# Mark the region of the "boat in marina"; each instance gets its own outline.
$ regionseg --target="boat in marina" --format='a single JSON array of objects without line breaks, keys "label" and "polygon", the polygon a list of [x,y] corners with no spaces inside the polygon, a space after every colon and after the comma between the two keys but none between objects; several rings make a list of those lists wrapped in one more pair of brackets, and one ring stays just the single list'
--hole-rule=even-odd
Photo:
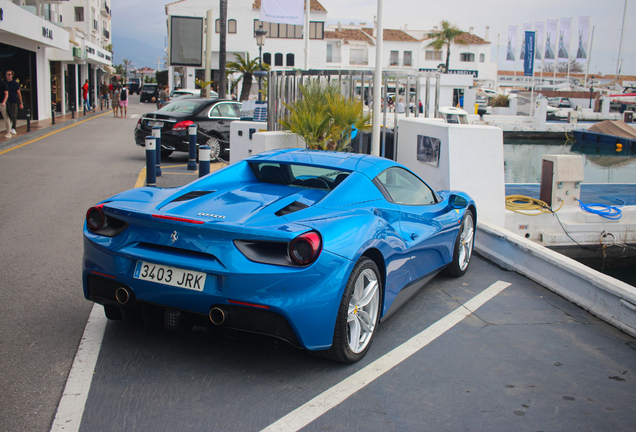
[{"label": "boat in marina", "polygon": [[623,149],[631,149],[636,148],[636,129],[635,129],[623,121],[617,120],[606,120],[595,124],[586,129],[576,129],[572,131],[577,142],[610,146],[615,148],[619,151]]}]

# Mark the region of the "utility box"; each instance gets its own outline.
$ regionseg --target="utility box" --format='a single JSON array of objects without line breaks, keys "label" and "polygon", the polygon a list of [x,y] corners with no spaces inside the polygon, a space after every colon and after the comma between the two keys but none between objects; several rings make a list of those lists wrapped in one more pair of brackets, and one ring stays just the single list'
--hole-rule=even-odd
[{"label": "utility box", "polygon": [[623,116],[624,116],[624,120],[622,120],[626,123],[631,123],[633,122],[634,112],[632,111],[624,111]]},{"label": "utility box", "polygon": [[551,155],[542,155],[542,164],[540,194],[540,199],[548,204],[555,210],[561,207],[561,202],[564,206],[573,205],[578,205],[577,199],[580,199],[580,187],[584,179],[583,160],[581,155]]},{"label": "utility box", "polygon": [[576,126],[580,115],[580,112],[576,111],[569,111],[568,114],[568,123],[572,124],[575,126]]},{"label": "utility box", "polygon": [[267,131],[267,122],[241,121],[233,121],[230,125],[230,158],[229,162],[232,163],[245,159],[252,156],[253,146],[253,136],[255,133]]}]

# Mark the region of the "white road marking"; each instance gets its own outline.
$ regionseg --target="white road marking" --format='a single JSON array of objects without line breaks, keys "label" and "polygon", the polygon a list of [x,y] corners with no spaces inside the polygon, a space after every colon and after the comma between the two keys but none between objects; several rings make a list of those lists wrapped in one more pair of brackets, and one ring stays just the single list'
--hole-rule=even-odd
[{"label": "white road marking", "polygon": [[141,116],[142,115],[136,114],[129,116],[129,118],[137,118]]},{"label": "white road marking", "polygon": [[409,340],[333,387],[329,389],[264,429],[262,432],[294,432],[304,427],[360,390],[449,330],[510,285],[508,282],[498,281],[460,307]]},{"label": "white road marking", "polygon": [[71,369],[66,384],[56,415],[51,428],[51,432],[74,432],[79,430],[81,421],[95,368],[102,342],[107,320],[101,305],[95,303],[91,312]]}]

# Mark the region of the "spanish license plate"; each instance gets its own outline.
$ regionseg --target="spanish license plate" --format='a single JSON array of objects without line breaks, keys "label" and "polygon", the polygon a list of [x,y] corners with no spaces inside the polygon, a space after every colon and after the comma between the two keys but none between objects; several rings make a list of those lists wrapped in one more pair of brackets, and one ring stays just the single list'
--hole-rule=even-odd
[{"label": "spanish license plate", "polygon": [[157,283],[188,289],[199,291],[203,291],[207,274],[203,272],[192,271],[169,266],[160,265],[142,261],[138,261],[134,273],[134,278]]},{"label": "spanish license plate", "polygon": [[157,121],[148,121],[147,123],[149,127],[163,127],[163,122]]}]

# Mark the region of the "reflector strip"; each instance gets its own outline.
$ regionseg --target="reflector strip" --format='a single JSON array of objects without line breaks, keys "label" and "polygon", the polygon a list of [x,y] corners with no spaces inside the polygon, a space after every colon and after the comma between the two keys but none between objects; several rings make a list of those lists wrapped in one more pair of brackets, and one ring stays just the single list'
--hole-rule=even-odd
[{"label": "reflector strip", "polygon": [[106,274],[95,271],[91,271],[91,273],[96,275],[113,279],[116,279],[116,277],[111,275]]},{"label": "reflector strip", "polygon": [[262,309],[267,309],[271,308],[269,306],[254,304],[244,302],[229,300],[228,301],[227,299],[228,303],[246,306],[249,306]]},{"label": "reflector strip", "polygon": [[194,220],[176,217],[160,215],[154,215],[153,213],[152,217],[154,218],[167,220],[181,222],[195,224],[203,224],[206,222],[202,221]]}]

